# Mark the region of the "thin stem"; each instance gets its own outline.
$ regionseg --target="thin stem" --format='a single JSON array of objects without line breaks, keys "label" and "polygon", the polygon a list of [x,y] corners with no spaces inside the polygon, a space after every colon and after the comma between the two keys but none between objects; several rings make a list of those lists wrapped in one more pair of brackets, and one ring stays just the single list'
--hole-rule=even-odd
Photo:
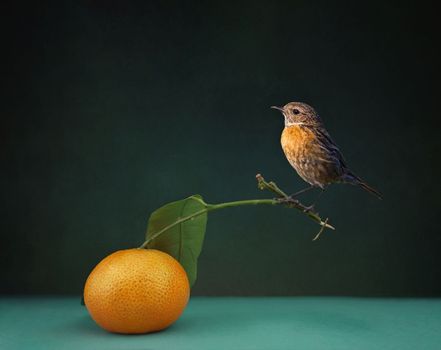
[{"label": "thin stem", "polygon": [[171,224],[163,228],[154,234],[145,241],[139,248],[140,249],[146,248],[149,244],[151,242],[156,238],[166,231],[177,225],[201,215],[208,212],[225,208],[230,207],[240,206],[247,205],[257,205],[261,204],[272,205],[279,204],[276,200],[272,199],[257,199],[253,200],[244,200],[238,201],[228,202],[217,204],[206,204],[206,208],[200,210],[192,214],[177,220]]},{"label": "thin stem", "polygon": [[320,230],[313,239],[313,241],[317,240],[320,236],[324,230],[328,221],[328,217],[324,222],[324,226],[323,224]]},{"label": "thin stem", "polygon": [[262,190],[269,190],[277,195],[279,198],[271,199],[260,199],[244,200],[214,204],[206,204],[203,200],[196,198],[193,199],[198,201],[206,207],[185,217],[180,218],[174,222],[161,229],[146,240],[139,248],[146,248],[152,241],[165,232],[177,225],[192,219],[208,212],[225,208],[248,205],[278,205],[282,204],[290,208],[294,208],[304,213],[309,217],[320,224],[321,228],[319,232],[315,237],[314,240],[318,239],[325,228],[336,230],[332,225],[328,224],[328,219],[322,220],[318,213],[314,211],[312,206],[305,206],[296,199],[289,196],[283,191],[272,181],[266,182],[262,175],[258,174],[257,173],[256,178],[258,182],[258,188]]},{"label": "thin stem", "polygon": [[281,190],[274,182],[266,182],[262,175],[257,173],[256,178],[258,182],[258,188],[262,190],[267,189],[271,191],[280,197],[285,197],[285,198],[289,197],[286,193]]},{"label": "thin stem", "polygon": [[277,200],[273,199],[255,199],[253,200],[244,200],[229,202],[217,204],[210,204],[208,205],[208,209],[209,211],[214,210],[223,209],[223,208],[240,206],[247,205],[261,205],[259,204],[274,205],[279,204]]},{"label": "thin stem", "polygon": [[[288,195],[284,192],[273,182],[267,182],[261,174],[257,174],[256,177],[258,184],[258,188],[262,190],[269,190],[274,193],[278,195],[279,198],[277,200],[280,204],[284,204],[289,207],[295,208],[303,212],[312,219],[320,224],[324,228],[329,228],[335,231],[335,229],[332,225],[328,224],[328,219],[322,220],[318,213],[314,211],[313,206],[306,206],[301,203],[296,199]],[[322,229],[318,237],[322,233]]]}]

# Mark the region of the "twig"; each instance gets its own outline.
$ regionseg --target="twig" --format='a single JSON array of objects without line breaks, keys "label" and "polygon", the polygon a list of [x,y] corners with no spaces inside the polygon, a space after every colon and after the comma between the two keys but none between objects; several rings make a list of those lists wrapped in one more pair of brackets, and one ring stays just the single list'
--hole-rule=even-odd
[{"label": "twig", "polygon": [[273,181],[267,182],[261,174],[257,174],[256,177],[258,184],[258,188],[261,190],[268,190],[276,194],[278,197],[276,200],[281,204],[285,205],[288,207],[297,209],[301,211],[307,215],[312,219],[320,224],[321,228],[319,232],[313,240],[318,239],[325,228],[336,230],[332,225],[328,224],[328,217],[324,220],[320,217],[318,213],[314,210],[312,206],[306,206],[296,199],[289,196],[278,187]]},{"label": "twig", "polygon": [[[320,230],[317,234],[313,239],[313,241],[317,240],[320,236],[323,231],[324,231],[325,227],[323,224]],[[328,221],[328,217],[325,221],[325,223],[326,225]]]}]

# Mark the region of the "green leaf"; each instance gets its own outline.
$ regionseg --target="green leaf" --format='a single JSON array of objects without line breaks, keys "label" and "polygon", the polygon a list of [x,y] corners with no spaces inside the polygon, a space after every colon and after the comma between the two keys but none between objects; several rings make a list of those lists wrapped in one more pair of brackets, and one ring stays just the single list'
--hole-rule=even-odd
[{"label": "green leaf", "polygon": [[146,236],[146,240],[152,240],[147,244],[147,248],[157,249],[167,253],[179,261],[186,271],[191,287],[194,283],[197,276],[197,260],[201,251],[205,235],[207,220],[207,205],[199,195],[194,195],[185,199],[167,204],[153,212],[149,219]]}]

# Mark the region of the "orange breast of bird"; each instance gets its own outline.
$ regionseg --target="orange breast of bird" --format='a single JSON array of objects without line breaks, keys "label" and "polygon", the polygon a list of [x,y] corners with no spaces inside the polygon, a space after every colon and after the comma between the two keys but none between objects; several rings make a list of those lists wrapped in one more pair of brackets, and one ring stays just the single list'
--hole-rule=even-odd
[{"label": "orange breast of bird", "polygon": [[317,141],[314,132],[310,128],[299,125],[295,125],[284,128],[281,137],[281,145],[287,159],[297,172],[304,180],[312,185],[321,187],[333,181],[335,171],[327,156]]},{"label": "orange breast of bird", "polygon": [[301,127],[300,125],[292,125],[294,126],[285,127],[282,133],[281,140],[281,144],[286,156],[287,156],[288,160],[292,158],[304,157],[310,150],[315,137],[314,133],[310,129]]}]

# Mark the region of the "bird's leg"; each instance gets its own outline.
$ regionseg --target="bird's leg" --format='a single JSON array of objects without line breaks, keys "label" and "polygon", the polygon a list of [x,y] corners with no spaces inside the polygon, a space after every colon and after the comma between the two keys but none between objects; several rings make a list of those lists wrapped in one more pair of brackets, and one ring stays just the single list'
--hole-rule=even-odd
[{"label": "bird's leg", "polygon": [[315,188],[315,186],[312,186],[311,184],[311,186],[296,192],[295,193],[290,195],[289,197],[292,198],[294,198],[310,190]]},{"label": "bird's leg", "polygon": [[[298,196],[301,194],[302,194],[315,188],[316,187],[312,185],[309,187],[305,188],[290,195],[283,198],[277,198],[278,201],[283,202],[288,202],[292,201],[299,202],[296,198]],[[305,207],[305,210],[312,210],[314,206],[315,205],[310,205],[312,206]]]},{"label": "bird's leg", "polygon": [[325,189],[324,188],[320,188],[321,190],[318,195],[314,201],[314,203],[308,206],[307,209],[309,210],[313,210],[315,206],[315,205],[321,196],[324,192]]}]

